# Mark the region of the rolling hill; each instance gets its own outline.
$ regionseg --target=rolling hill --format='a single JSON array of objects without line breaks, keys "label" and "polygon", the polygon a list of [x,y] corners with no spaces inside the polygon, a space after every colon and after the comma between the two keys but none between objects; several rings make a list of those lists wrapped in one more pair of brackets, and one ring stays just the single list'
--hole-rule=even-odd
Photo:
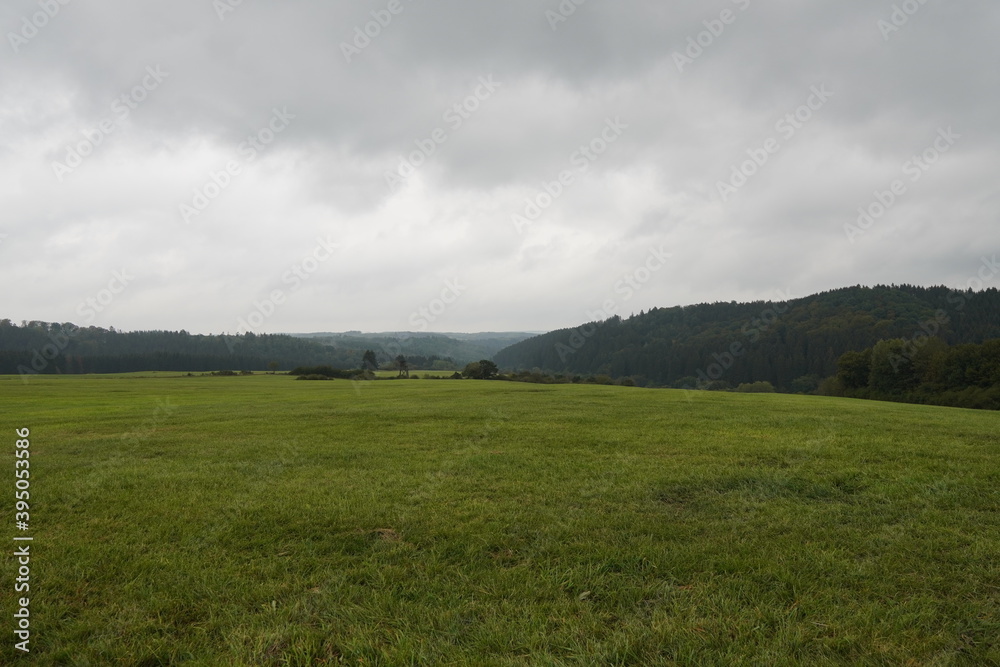
[{"label": "rolling hill", "polygon": [[732,385],[767,380],[780,390],[807,390],[837,372],[837,360],[844,352],[869,348],[882,339],[938,336],[950,345],[981,342],[1000,336],[1000,292],[995,288],[977,292],[940,287],[892,286],[843,288],[785,302],[721,303],[654,309],[625,319],[616,316],[602,322],[591,322],[572,329],[562,329],[516,343],[494,355],[494,361],[505,370],[535,369],[564,374],[605,374],[615,377],[631,377],[644,386],[683,386],[713,381]]}]

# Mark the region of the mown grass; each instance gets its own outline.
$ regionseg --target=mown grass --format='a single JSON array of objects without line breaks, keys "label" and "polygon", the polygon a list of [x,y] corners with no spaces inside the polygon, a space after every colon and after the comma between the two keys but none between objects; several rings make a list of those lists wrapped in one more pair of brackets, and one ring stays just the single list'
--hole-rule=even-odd
[{"label": "mown grass", "polygon": [[[44,665],[169,665],[466,664],[474,665],[999,664],[1000,504],[997,417],[994,413],[824,398],[474,381],[296,382],[288,376],[175,377],[161,376],[0,378],[9,490],[13,491],[13,429],[32,428],[33,508],[32,663]],[[0,595],[10,628],[15,595],[6,583]],[[11,632],[0,651],[7,665],[17,658]],[[12,499],[3,508],[11,526]]]}]

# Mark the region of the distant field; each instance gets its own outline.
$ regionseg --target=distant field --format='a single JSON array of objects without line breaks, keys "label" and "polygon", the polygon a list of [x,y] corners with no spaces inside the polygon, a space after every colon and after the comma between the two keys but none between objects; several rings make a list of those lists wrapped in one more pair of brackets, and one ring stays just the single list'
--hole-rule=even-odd
[{"label": "distant field", "polygon": [[[33,551],[31,588],[32,664],[45,665],[563,665],[1000,664],[1000,438],[996,413],[825,398],[470,381],[302,382],[288,376],[182,377],[174,373],[127,376],[0,377],[0,407],[6,440],[0,486],[9,537],[13,530],[14,428],[31,427]],[[6,558],[0,595],[6,625],[0,663],[13,665],[14,558]]]}]

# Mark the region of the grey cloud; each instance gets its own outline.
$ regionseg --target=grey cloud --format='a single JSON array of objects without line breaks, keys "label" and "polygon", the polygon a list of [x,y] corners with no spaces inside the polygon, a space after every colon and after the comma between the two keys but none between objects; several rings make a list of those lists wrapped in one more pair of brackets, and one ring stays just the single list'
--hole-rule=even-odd
[{"label": "grey cloud", "polygon": [[[40,6],[16,0],[0,8],[6,50],[0,58],[0,234],[0,276],[27,287],[9,298],[9,317],[72,320],[78,300],[127,259],[142,275],[105,315],[118,327],[227,331],[322,234],[344,240],[343,255],[324,263],[265,328],[272,331],[403,328],[410,313],[431,298],[435,282],[452,273],[469,276],[470,290],[439,323],[445,329],[544,329],[576,324],[652,244],[672,247],[676,259],[622,310],[717,299],[771,298],[775,289],[818,290],[859,283],[960,281],[995,244],[998,77],[1000,6],[981,0],[956,5],[930,0],[885,38],[894,3],[733,1],[666,3],[588,0],[553,28],[546,11],[558,12],[559,2],[468,3],[457,0],[400,0],[402,9],[348,63],[342,48],[389,2],[243,2],[220,20],[211,3],[69,2],[14,54],[9,39]],[[963,135],[870,230],[850,244],[844,226],[947,126]],[[242,170],[188,226],[177,211],[235,158]],[[717,185],[772,136],[781,147],[724,203]],[[574,179],[520,235],[510,220],[566,169]],[[826,85],[835,95],[788,139],[774,125],[806,101],[811,87]],[[616,116],[630,127],[583,171],[572,164],[573,155]],[[60,183],[52,166],[110,117],[115,129]],[[296,116],[253,161],[240,154],[240,144],[266,127],[275,106]],[[150,66],[170,74],[121,120],[111,104],[140,84]],[[503,84],[455,127],[444,114],[491,75]],[[385,178],[437,131],[445,137],[395,189]],[[703,40],[702,52],[679,71],[675,54],[686,52],[689,37]],[[723,10],[734,20],[719,29]]]}]

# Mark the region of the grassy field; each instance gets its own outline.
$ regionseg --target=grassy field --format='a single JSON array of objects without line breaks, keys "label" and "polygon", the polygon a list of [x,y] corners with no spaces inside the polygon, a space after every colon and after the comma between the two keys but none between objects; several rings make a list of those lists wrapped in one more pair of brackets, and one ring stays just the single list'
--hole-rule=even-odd
[{"label": "grassy field", "polygon": [[[187,377],[157,376],[0,378],[4,447],[4,515],[13,537],[14,428],[31,427],[33,552],[31,580],[32,665],[570,665],[718,665],[749,664],[1000,665],[1000,464],[996,413],[826,398],[471,381],[301,382],[287,376]],[[0,662],[13,665],[14,558],[6,558],[0,597],[6,624]]]}]

